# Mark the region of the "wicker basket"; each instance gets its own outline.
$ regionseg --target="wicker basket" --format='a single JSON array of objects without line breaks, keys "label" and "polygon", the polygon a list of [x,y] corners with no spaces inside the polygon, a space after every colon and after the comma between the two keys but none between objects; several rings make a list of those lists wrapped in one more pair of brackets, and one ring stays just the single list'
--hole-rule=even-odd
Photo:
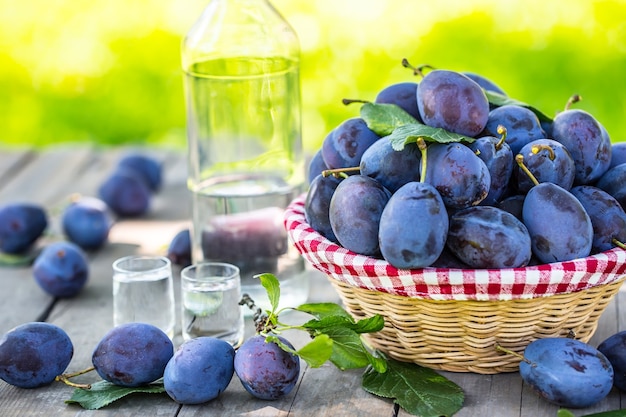
[{"label": "wicker basket", "polygon": [[304,217],[304,195],[291,203],[286,212],[285,225],[293,242],[301,254],[312,266],[326,274],[348,310],[356,319],[379,314],[386,318],[383,331],[365,336],[373,347],[396,359],[416,363],[434,369],[458,372],[473,372],[483,374],[518,371],[519,358],[496,350],[497,345],[522,353],[528,343],[541,337],[570,336],[587,342],[596,330],[599,318],[626,278],[626,250],[616,249],[575,261],[529,267],[497,270],[468,270],[433,268],[417,270],[400,270],[381,260],[355,254],[327,240],[308,225]]}]

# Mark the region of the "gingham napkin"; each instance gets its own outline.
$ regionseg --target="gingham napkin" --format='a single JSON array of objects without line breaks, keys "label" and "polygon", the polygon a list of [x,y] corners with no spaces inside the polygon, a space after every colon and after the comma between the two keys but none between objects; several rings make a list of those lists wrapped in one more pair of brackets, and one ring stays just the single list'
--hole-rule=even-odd
[{"label": "gingham napkin", "polygon": [[521,268],[464,270],[460,269],[429,268],[408,270],[395,268],[386,261],[354,253],[328,240],[312,229],[305,220],[304,211],[305,194],[293,200],[285,212],[285,227],[295,247],[312,266],[332,278],[352,286],[402,296],[438,300],[504,300],[536,298],[574,292],[613,282],[626,273],[626,251],[618,248],[577,260]]}]

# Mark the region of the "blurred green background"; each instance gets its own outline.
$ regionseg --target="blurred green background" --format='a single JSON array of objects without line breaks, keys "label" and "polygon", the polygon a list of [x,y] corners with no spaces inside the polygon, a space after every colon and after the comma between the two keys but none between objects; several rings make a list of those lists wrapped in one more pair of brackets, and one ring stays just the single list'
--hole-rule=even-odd
[{"label": "blurred green background", "polygon": [[[319,147],[326,133],[344,119],[358,114],[358,106],[343,106],[341,98],[373,99],[378,91],[390,83],[414,79],[411,71],[401,67],[402,57],[417,65],[427,63],[436,67],[477,72],[495,81],[511,96],[554,115],[574,92],[584,97],[576,106],[592,113],[605,125],[614,142],[626,140],[626,1],[530,0],[425,1],[391,0],[276,0],[272,2],[297,30],[302,46],[303,135],[305,148],[310,154]],[[78,142],[108,145],[127,144],[146,144],[185,148],[185,120],[179,52],[182,37],[209,0],[22,0],[0,0],[0,143],[4,146],[38,146]]]}]

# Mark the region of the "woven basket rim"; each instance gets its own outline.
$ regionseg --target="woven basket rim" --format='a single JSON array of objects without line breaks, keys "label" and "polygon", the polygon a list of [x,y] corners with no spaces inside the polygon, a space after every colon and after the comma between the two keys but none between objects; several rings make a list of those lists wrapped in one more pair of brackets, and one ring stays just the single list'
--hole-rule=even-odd
[{"label": "woven basket rim", "polygon": [[304,211],[305,193],[293,200],[286,209],[284,223],[290,239],[303,257],[315,268],[336,280],[355,287],[402,296],[436,300],[484,300],[499,301],[515,299],[530,299],[575,292],[614,282],[626,273],[626,250],[618,248],[576,260],[518,268],[492,269],[450,269],[446,268],[400,269],[394,267],[384,260],[357,254],[342,247],[320,235],[306,221]]}]

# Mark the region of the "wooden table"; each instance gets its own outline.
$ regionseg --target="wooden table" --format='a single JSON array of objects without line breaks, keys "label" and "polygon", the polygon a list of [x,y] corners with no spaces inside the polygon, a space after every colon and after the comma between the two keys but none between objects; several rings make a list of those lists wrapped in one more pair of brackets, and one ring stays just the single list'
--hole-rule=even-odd
[{"label": "wooden table", "polygon": [[[35,284],[30,267],[0,268],[2,288],[0,295],[0,331],[4,333],[15,326],[29,321],[44,320],[62,327],[72,339],[76,351],[67,372],[88,368],[91,364],[91,354],[98,341],[112,326],[112,299],[111,264],[116,258],[135,253],[163,253],[176,232],[189,224],[190,210],[188,193],[186,189],[186,166],[184,150],[148,150],[164,161],[164,187],[154,196],[149,215],[138,219],[118,221],[111,230],[110,241],[105,247],[90,254],[90,281],[78,297],[54,300]],[[344,416],[409,416],[389,400],[376,397],[364,391],[360,386],[362,370],[340,371],[330,364],[314,369],[307,368],[303,362],[299,384],[286,398],[273,402],[254,399],[243,388],[235,375],[227,390],[216,400],[199,406],[180,406],[164,394],[132,395],[97,411],[89,411],[63,402],[71,396],[73,389],[60,383],[37,389],[19,389],[0,381],[0,416],[179,416],[293,416],[297,417]],[[38,152],[26,150],[0,150],[0,204],[16,201],[28,201],[43,204],[50,210],[53,221],[50,229],[59,233],[58,213],[72,193],[95,196],[98,186],[113,169],[121,154],[129,149],[95,149],[65,146]],[[518,373],[487,375],[441,372],[466,391],[465,406],[455,415],[461,417],[472,416],[522,417],[555,416],[558,409],[537,396],[522,382]],[[626,302],[626,293],[621,290],[600,320],[599,327],[591,343],[596,345],[610,335],[626,328],[626,310],[618,307]],[[310,273],[311,302],[340,301],[325,277],[313,269]],[[584,410],[571,410],[578,416],[626,407],[626,397],[614,389],[607,398],[595,406]],[[289,336],[296,348],[306,344],[307,336],[299,332]],[[77,378],[76,382],[93,382],[99,379],[94,372]],[[246,333],[252,335],[252,327],[249,318]]]}]

